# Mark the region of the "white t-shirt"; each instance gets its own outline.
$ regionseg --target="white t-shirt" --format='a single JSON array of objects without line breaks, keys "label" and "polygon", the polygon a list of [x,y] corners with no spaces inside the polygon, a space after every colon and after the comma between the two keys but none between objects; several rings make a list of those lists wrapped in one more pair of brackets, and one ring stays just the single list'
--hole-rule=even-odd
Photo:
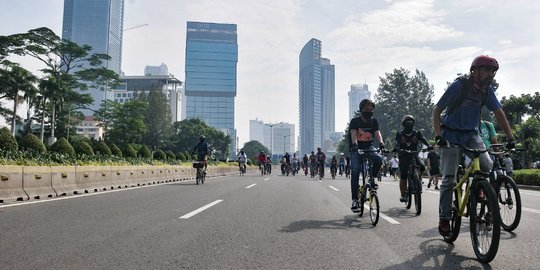
[{"label": "white t-shirt", "polygon": [[396,158],[392,158],[390,161],[391,168],[399,168],[399,160]]}]

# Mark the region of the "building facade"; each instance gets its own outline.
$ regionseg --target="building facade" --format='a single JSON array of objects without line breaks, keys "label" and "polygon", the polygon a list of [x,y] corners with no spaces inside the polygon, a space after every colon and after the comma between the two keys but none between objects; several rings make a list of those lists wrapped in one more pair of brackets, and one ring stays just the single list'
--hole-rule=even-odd
[{"label": "building facade", "polygon": [[80,125],[76,126],[76,134],[84,137],[91,138],[98,140],[103,139],[104,131],[103,127],[101,126],[102,122],[95,120],[93,116],[85,116],[83,121],[82,121]]},{"label": "building facade", "polygon": [[121,76],[120,78],[121,84],[111,91],[112,100],[116,102],[123,103],[127,102],[133,98],[134,98],[137,93],[148,93],[153,90],[158,90],[166,95],[171,114],[171,120],[173,123],[182,119],[182,102],[184,98],[182,82],[171,75],[157,76]]},{"label": "building facade", "polygon": [[153,66],[147,65],[144,70],[144,75],[147,76],[165,76],[169,75],[168,68],[166,64],[162,63],[161,65],[157,66]]},{"label": "building facade", "polygon": [[209,125],[224,132],[231,136],[231,146],[229,152],[229,158],[236,159],[236,134],[234,114],[235,108],[237,66],[238,56],[237,33],[237,24],[223,24],[204,22],[187,22],[186,50],[185,61],[185,118],[200,118]]},{"label": "building facade", "polygon": [[331,64],[329,59],[321,58],[321,41],[313,38],[305,45],[301,51],[299,59],[299,134],[299,154],[302,155],[315,150],[319,147],[326,151],[324,145],[325,137],[335,131],[335,66]]},{"label": "building facade", "polygon": [[364,99],[370,99],[371,97],[371,93],[368,89],[368,85],[366,84],[353,84],[352,86],[351,84],[351,89],[348,93],[349,99],[349,120],[350,120],[355,117],[355,113],[359,110],[359,106],[360,102]]},{"label": "building facade", "polygon": [[[124,0],[64,0],[64,10],[63,19],[62,38],[72,41],[82,46],[87,45],[92,46],[92,53],[103,53],[109,55],[111,59],[103,62],[103,66],[121,75],[122,42],[123,32]],[[93,115],[92,110],[98,110],[102,101],[111,98],[109,90],[91,89],[91,88],[84,92],[91,95],[94,100],[93,104],[89,106],[91,110],[81,110],[86,115]]]},{"label": "building facade", "polygon": [[279,123],[265,123],[262,121],[257,119],[255,120],[250,120],[250,133],[249,137],[250,141],[254,140],[258,141],[266,147],[267,147],[272,155],[273,160],[281,157],[286,153],[295,153],[295,125],[293,124],[281,122]]}]

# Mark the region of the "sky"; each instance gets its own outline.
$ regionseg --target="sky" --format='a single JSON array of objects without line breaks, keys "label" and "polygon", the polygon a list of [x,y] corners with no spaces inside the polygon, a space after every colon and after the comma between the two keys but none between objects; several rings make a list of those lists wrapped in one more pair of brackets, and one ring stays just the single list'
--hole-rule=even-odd
[{"label": "sky", "polygon": [[[435,102],[440,98],[448,82],[454,80],[457,73],[466,73],[473,58],[481,54],[487,54],[497,59],[501,66],[495,78],[499,84],[498,97],[539,92],[540,56],[540,1],[532,0],[455,0],[451,1],[415,0],[211,0],[125,0],[124,29],[144,24],[149,25],[124,32],[123,45],[122,70],[127,75],[143,75],[145,65],[167,64],[170,74],[184,82],[186,21],[194,21],[238,24],[238,63],[235,123],[241,145],[249,140],[249,121],[257,118],[265,122],[285,122],[295,124],[298,133],[298,84],[299,54],[303,46],[313,37],[322,41],[322,57],[327,58],[335,65],[336,113],[336,129],[343,132],[348,122],[348,92],[352,84],[366,83],[375,95],[381,77],[397,68],[403,67],[413,72],[417,69],[425,73],[435,90]],[[9,35],[44,26],[61,35],[63,8],[63,0],[0,0],[0,35]],[[27,59],[18,59],[28,70],[38,70],[41,66]]]}]

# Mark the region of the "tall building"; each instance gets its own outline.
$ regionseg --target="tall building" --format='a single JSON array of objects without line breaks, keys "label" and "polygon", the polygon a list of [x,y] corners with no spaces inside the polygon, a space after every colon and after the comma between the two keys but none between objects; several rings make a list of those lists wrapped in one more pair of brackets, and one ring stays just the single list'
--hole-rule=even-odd
[{"label": "tall building", "polygon": [[324,144],[325,138],[335,131],[335,66],[330,64],[330,60],[325,58],[321,58],[321,41],[313,38],[305,45],[301,51],[299,59],[299,125],[299,154],[302,155],[315,150],[319,147],[326,151]]},{"label": "tall building", "polygon": [[[103,63],[103,66],[114,71],[118,74],[121,74],[122,37],[123,33],[124,0],[64,0],[64,10],[63,19],[62,38],[66,39],[81,45],[88,45],[92,47],[92,53],[103,53],[109,55],[111,59]],[[107,90],[94,89],[90,89],[84,92],[89,94],[94,98],[94,103],[89,107],[93,110],[98,110],[103,100],[111,97]],[[91,115],[94,113],[90,110],[83,110],[84,115]]]},{"label": "tall building", "polygon": [[250,134],[249,139],[258,141],[266,147],[268,148],[274,159],[279,158],[286,152],[291,153],[295,153],[295,128],[294,124],[286,123],[282,122],[278,123],[265,123],[262,121],[257,119],[255,120],[250,120]]},{"label": "tall building", "polygon": [[223,24],[203,22],[187,22],[186,52],[185,59],[185,91],[186,101],[185,118],[199,118],[205,121],[208,125],[221,130],[231,137],[230,159],[236,159],[236,132],[234,118],[236,87],[236,80],[238,56],[237,33],[237,24]]},{"label": "tall building", "polygon": [[349,120],[353,118],[354,118],[355,114],[359,109],[359,105],[362,100],[365,99],[370,99],[371,97],[371,93],[368,89],[368,85],[366,84],[353,84],[352,86],[351,84],[351,89],[348,93],[349,99]]}]

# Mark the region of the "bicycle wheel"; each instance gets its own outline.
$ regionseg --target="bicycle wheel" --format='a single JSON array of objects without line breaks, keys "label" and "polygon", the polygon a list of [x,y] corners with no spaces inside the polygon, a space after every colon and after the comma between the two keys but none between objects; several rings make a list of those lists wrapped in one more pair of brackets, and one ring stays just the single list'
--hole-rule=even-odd
[{"label": "bicycle wheel", "polygon": [[370,217],[372,225],[375,226],[377,225],[379,218],[379,213],[380,209],[378,197],[376,192],[372,191],[371,193],[370,191],[369,207],[370,213]]},{"label": "bicycle wheel", "polygon": [[201,174],[201,184],[204,184],[205,179],[206,175],[206,173],[201,170],[202,171]]},{"label": "bicycle wheel", "polygon": [[406,209],[410,209],[410,208],[412,204],[414,188],[414,186],[412,178],[413,177],[410,173],[407,179],[406,199]]},{"label": "bicycle wheel", "polygon": [[201,174],[200,169],[197,169],[196,176],[196,184],[199,185],[199,181],[201,177]]},{"label": "bicycle wheel", "polygon": [[519,224],[521,217],[521,211],[522,209],[520,193],[518,188],[514,181],[510,176],[502,175],[498,176],[496,188],[496,192],[498,195],[498,199],[500,208],[501,224],[503,229],[510,232],[516,229]]},{"label": "bicycle wheel", "polygon": [[470,226],[471,238],[474,251],[479,261],[483,263],[489,263],[494,259],[497,253],[499,244],[501,223],[497,199],[495,192],[489,182],[485,180],[477,180],[471,191],[470,200]]},{"label": "bicycle wheel", "polygon": [[416,215],[420,215],[421,213],[422,208],[421,193],[421,181],[419,177],[419,173],[417,172],[416,171],[413,181],[413,183],[415,187],[414,190],[414,199],[415,205]]},{"label": "bicycle wheel", "polygon": [[452,218],[450,221],[450,232],[448,236],[443,236],[444,240],[449,243],[453,243],[457,238],[458,237],[460,232],[461,222],[462,217],[459,214],[458,194],[456,190],[455,189],[453,193],[452,208]]}]

